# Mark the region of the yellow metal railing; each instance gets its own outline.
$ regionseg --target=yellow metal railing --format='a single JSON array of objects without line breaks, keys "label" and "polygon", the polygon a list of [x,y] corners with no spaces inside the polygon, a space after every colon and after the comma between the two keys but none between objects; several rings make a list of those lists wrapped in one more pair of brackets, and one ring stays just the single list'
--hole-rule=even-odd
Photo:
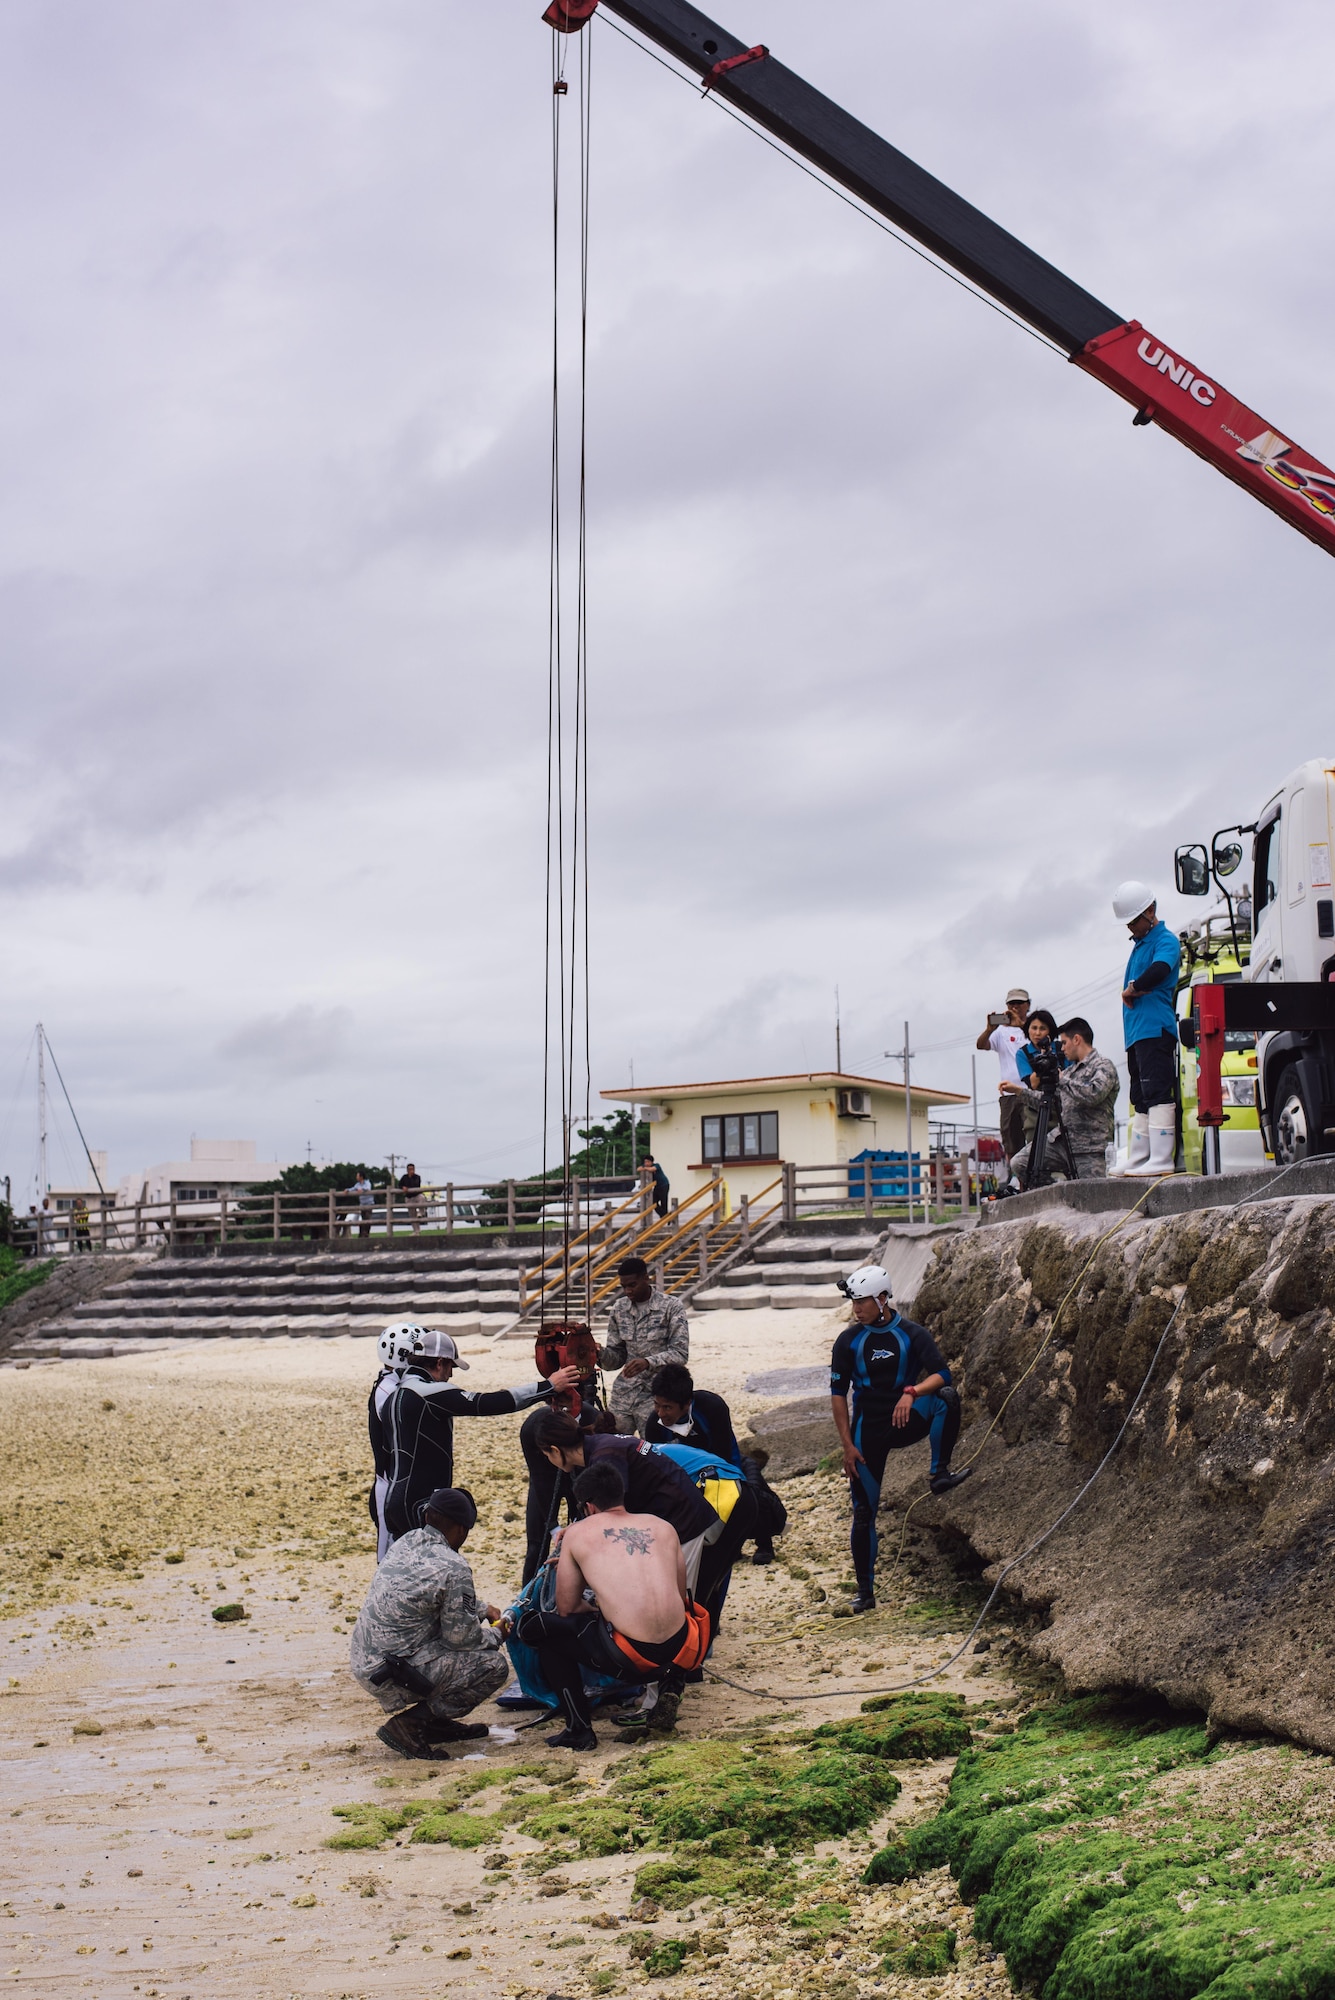
[{"label": "yellow metal railing", "polygon": [[[637,1255],[653,1268],[663,1289],[673,1295],[697,1288],[723,1260],[748,1242],[752,1234],[784,1211],[782,1174],[755,1196],[743,1197],[736,1210],[731,1208],[727,1183],[717,1174],[664,1217],[641,1215],[637,1227],[623,1223],[613,1232],[606,1232],[606,1220],[583,1234],[570,1245],[570,1253],[556,1252],[526,1277],[521,1301],[526,1315],[559,1298],[568,1307],[572,1290],[579,1295],[579,1308],[591,1317],[618,1291],[618,1266],[626,1256]],[[533,1279],[544,1272],[550,1274],[534,1288]]]}]

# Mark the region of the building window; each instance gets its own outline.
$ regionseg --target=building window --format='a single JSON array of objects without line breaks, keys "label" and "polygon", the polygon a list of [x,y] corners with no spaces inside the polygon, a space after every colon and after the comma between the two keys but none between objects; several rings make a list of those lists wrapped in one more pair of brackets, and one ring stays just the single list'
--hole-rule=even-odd
[{"label": "building window", "polygon": [[767,1159],[777,1159],[779,1155],[777,1111],[707,1117],[702,1118],[702,1159],[706,1163]]}]

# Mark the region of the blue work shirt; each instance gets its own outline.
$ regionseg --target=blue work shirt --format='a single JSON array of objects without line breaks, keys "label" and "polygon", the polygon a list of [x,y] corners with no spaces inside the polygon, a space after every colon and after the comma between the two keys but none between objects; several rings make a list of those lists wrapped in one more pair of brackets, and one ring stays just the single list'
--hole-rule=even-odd
[{"label": "blue work shirt", "polygon": [[1180,940],[1161,919],[1146,936],[1134,944],[1127,963],[1123,988],[1137,982],[1157,961],[1168,965],[1168,974],[1158,985],[1123,1006],[1125,1046],[1156,1037],[1165,1032],[1176,1035],[1177,1023],[1175,1000],[1181,953]]}]

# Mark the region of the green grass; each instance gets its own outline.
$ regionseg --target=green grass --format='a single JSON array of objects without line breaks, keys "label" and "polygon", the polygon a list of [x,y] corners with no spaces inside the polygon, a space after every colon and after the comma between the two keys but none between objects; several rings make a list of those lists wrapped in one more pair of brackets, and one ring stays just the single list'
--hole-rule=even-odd
[{"label": "green grass", "polygon": [[21,1258],[10,1246],[0,1245],[0,1312],[49,1277],[56,1267],[56,1260],[52,1259],[39,1262]]},{"label": "green grass", "polygon": [[1330,1762],[1279,1744],[1210,1747],[1203,1724],[1083,1700],[1029,1715],[1014,1731],[961,1754],[943,1812],[873,1859],[867,1879],[890,1882],[947,1861],[975,1907],[975,1933],[1004,1951],[1012,1979],[1050,2000],[1324,2000],[1335,1991],[1335,1848],[1329,1832],[1335,1788]]}]

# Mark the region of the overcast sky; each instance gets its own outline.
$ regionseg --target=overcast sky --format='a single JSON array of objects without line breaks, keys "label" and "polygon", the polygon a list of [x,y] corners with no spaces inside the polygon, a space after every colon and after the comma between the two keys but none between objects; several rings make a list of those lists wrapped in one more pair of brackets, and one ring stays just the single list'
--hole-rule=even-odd
[{"label": "overcast sky", "polygon": [[[0,742],[0,1164],[24,1199],[34,1172],[31,1027],[44,1020],[89,1138],[119,1175],[187,1151],[190,1135],[255,1137],[262,1157],[413,1157],[460,1181],[533,1167],[541,1125],[543,771],[546,718],[550,38],[536,0],[223,0],[206,10],[153,0],[16,0],[0,13],[0,576],[5,694]],[[799,1070],[833,1063],[833,987],[842,990],[844,1066],[876,1074],[910,1018],[922,1080],[968,1090],[973,1035],[1010,983],[1089,1008],[1101,1044],[1121,1053],[1115,990],[1126,947],[1108,896],[1127,874],[1170,884],[1172,845],[1254,812],[1294,763],[1332,753],[1329,560],[1117,400],[930,269],[599,22],[594,27],[590,442],[593,1087]],[[1334,459],[1335,16],[1318,4],[1126,0],[1117,10],[956,0],[926,10],[851,0],[738,0],[725,25],[778,55],[1128,317],[1134,316],[1318,456]]]}]

